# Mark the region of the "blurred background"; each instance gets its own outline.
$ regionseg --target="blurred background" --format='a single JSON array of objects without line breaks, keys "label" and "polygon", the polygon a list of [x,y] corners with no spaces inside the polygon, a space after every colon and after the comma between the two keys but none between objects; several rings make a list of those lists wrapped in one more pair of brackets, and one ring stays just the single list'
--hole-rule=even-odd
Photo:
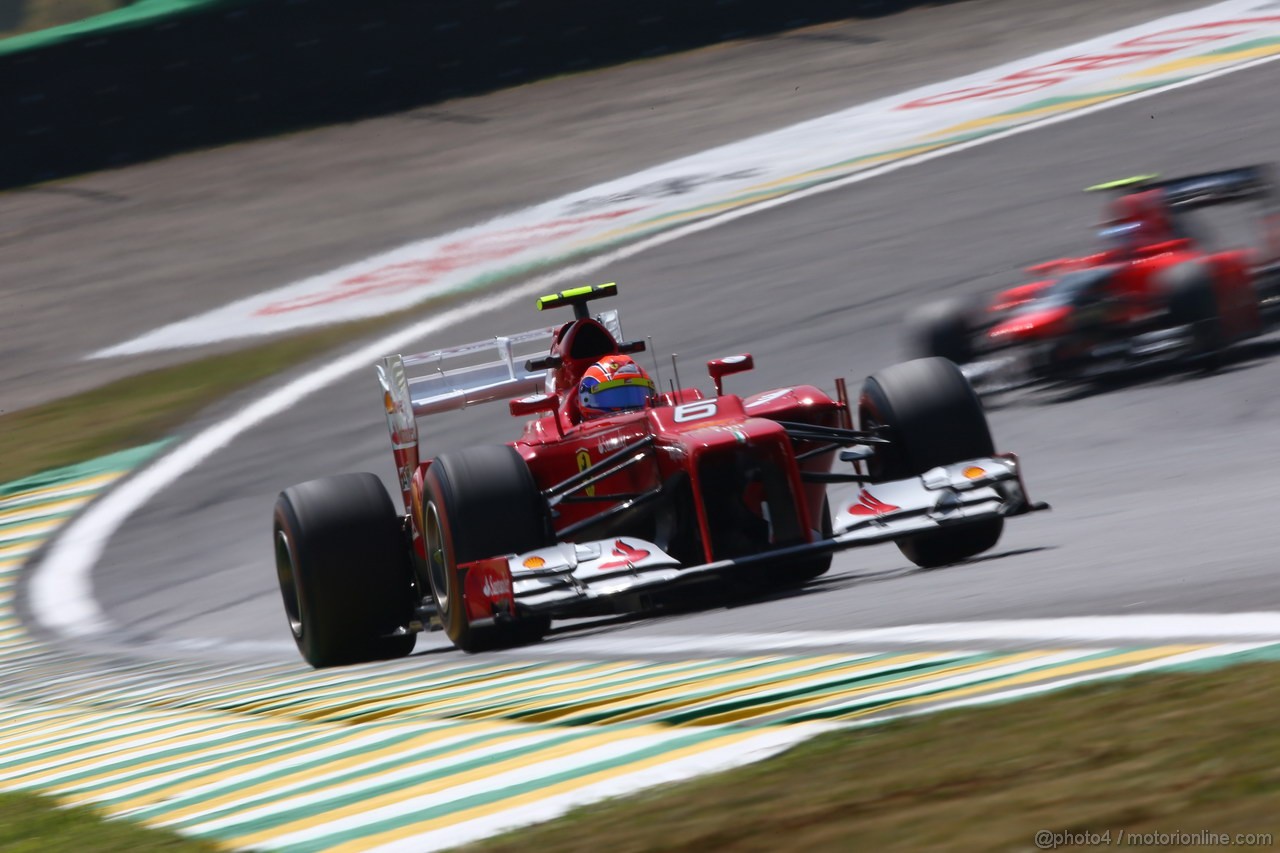
[{"label": "blurred background", "polygon": [[786,4],[728,0],[700,2],[661,0],[622,5],[573,0],[447,0],[443,2],[305,0],[1,0],[0,11],[0,95],[0,141],[9,153],[0,164],[0,186],[10,186],[139,160],[181,150],[312,125],[360,118],[546,77],[839,18],[886,15],[918,4],[908,0],[795,0]]}]

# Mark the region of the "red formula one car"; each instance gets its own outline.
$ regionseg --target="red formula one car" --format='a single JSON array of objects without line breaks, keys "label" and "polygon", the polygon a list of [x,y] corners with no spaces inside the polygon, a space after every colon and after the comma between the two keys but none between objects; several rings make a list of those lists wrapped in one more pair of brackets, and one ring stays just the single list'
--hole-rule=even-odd
[{"label": "red formula one car", "polygon": [[[616,310],[591,317],[587,302],[616,293],[611,284],[568,291],[539,300],[540,308],[572,306],[575,318],[562,325],[434,352],[384,358],[378,367],[403,502],[399,512],[375,474],[349,474],[299,484],[280,493],[274,513],[275,558],[286,614],[302,656],[315,667],[408,655],[416,632],[439,625],[458,648],[471,651],[539,639],[555,619],[644,609],[685,582],[732,577],[751,584],[800,584],[826,571],[836,550],[890,540],[921,567],[953,563],[995,546],[1007,517],[1046,507],[1028,500],[1015,456],[996,453],[981,404],[956,365],[938,357],[894,365],[865,380],[855,410],[840,379],[835,397],[807,384],[740,396],[722,391],[725,377],[754,367],[748,353],[708,361],[714,395],[673,382],[664,394],[631,357],[646,345],[622,338]],[[513,443],[470,447],[421,461],[417,417],[505,398],[514,417],[532,417]],[[827,495],[829,486],[848,484],[848,496]]]},{"label": "red formula one car", "polygon": [[[1053,260],[1028,269],[1037,280],[1008,289],[980,302],[949,300],[921,307],[907,317],[908,350],[914,355],[942,356],[962,365],[979,392],[1007,390],[1035,383],[1085,379],[1134,364],[1159,360],[1185,360],[1211,364],[1230,343],[1263,333],[1273,325],[1280,306],[1280,217],[1274,188],[1264,167],[1254,166],[1163,181],[1145,175],[1088,188],[1113,192],[1101,231],[1103,250],[1082,257]],[[1195,233],[1188,211],[1251,200],[1262,204],[1263,248],[1210,249]]]}]

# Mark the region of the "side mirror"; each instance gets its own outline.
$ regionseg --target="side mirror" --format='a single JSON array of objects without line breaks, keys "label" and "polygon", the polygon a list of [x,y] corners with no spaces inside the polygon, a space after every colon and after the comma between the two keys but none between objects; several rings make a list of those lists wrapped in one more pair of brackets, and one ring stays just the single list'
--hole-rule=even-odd
[{"label": "side mirror", "polygon": [[544,412],[553,412],[557,410],[559,402],[556,394],[538,394],[510,400],[509,409],[512,416],[521,417]]},{"label": "side mirror", "polygon": [[753,357],[748,353],[711,360],[707,362],[708,372],[712,379],[718,396],[723,395],[722,382],[724,376],[752,370],[754,366]]}]

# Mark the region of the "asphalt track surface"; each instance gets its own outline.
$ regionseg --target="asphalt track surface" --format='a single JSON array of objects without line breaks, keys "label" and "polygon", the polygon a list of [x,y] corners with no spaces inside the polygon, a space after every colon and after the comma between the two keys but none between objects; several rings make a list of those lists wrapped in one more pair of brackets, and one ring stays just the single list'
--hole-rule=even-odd
[{"label": "asphalt track surface", "polygon": [[[1098,200],[1077,190],[1102,179],[1152,170],[1172,174],[1269,160],[1280,128],[1274,105],[1280,68],[1271,64],[1006,139],[729,223],[617,264],[602,279],[620,281],[622,296],[614,301],[630,337],[651,336],[659,353],[679,352],[683,379],[709,386],[698,367],[706,358],[750,350],[757,371],[728,379],[729,390],[745,392],[798,383],[829,385],[837,374],[856,379],[900,359],[899,319],[910,306],[943,293],[976,292],[1016,280],[1018,266],[1089,246]],[[665,635],[833,631],[951,621],[1153,613],[1226,613],[1280,609],[1274,509],[1280,497],[1277,386],[1280,352],[1264,339],[1214,375],[1155,374],[1106,391],[1065,399],[1026,400],[990,412],[997,444],[1022,455],[1031,492],[1055,505],[1053,512],[1011,521],[999,546],[984,558],[936,571],[917,571],[890,545],[838,554],[831,574],[800,593],[643,620],[621,620],[559,629],[538,649],[554,654],[556,645],[586,635],[625,640],[634,656]],[[275,589],[268,538],[271,502],[290,483],[343,471],[372,470],[392,485],[392,469],[373,369],[354,375],[247,434],[135,515],[110,544],[95,576],[100,603],[125,633],[100,640],[148,655],[178,652],[296,661]],[[519,425],[498,405],[426,420],[423,433],[428,452],[514,437]],[[449,329],[423,346],[445,346],[541,325],[533,306],[521,304]],[[419,655],[456,656],[435,633],[419,640]]]}]

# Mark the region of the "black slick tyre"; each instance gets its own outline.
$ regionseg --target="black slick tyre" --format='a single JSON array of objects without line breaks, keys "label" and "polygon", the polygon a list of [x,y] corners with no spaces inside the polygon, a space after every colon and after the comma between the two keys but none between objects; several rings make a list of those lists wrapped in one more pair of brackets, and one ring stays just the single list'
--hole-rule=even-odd
[{"label": "black slick tyre", "polygon": [[1161,282],[1167,303],[1171,323],[1175,326],[1185,326],[1190,330],[1192,355],[1215,362],[1225,345],[1225,341],[1211,267],[1201,262],[1191,261],[1171,266],[1161,274]]},{"label": "black slick tyre", "polygon": [[[859,418],[862,428],[882,427],[892,444],[880,448],[867,465],[874,483],[916,476],[934,467],[994,454],[994,445],[981,402],[958,367],[947,359],[934,357],[901,363],[882,370],[865,381],[859,403]],[[1003,519],[996,518],[914,536],[898,542],[900,550],[911,561],[922,568],[952,564],[994,547],[1003,530]]]},{"label": "black slick tyre", "polygon": [[290,487],[280,494],[274,508],[273,531],[277,578],[290,628],[302,657],[315,668],[402,657],[412,652],[417,635],[405,632],[413,616],[412,570],[409,551],[402,530],[402,521],[380,480],[374,474],[358,473],[318,479]]},{"label": "black slick tyre", "polygon": [[948,299],[919,306],[910,312],[905,318],[906,347],[909,357],[944,357],[958,364],[969,363],[974,357],[971,335],[971,306],[963,299]]},{"label": "black slick tyre", "polygon": [[438,456],[426,471],[421,524],[427,555],[427,573],[443,627],[450,640],[461,650],[473,652],[501,646],[537,641],[550,626],[546,617],[523,617],[510,622],[479,626],[469,624],[457,569],[459,564],[507,554],[519,553],[554,544],[547,505],[523,458],[508,445],[482,445]]}]

